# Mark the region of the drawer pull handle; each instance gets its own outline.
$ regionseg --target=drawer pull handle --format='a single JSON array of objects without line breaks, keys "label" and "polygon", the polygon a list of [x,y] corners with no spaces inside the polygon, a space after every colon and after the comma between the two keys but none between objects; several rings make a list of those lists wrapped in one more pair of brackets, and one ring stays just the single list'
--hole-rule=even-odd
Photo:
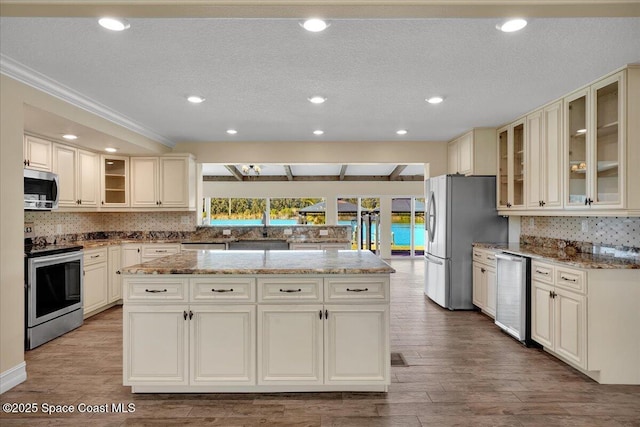
[{"label": "drawer pull handle", "polygon": [[301,289],[285,289],[281,289],[278,291],[285,293],[295,293],[300,292],[303,290]]},{"label": "drawer pull handle", "polygon": [[167,291],[167,289],[159,290],[151,289],[153,290],[145,289],[145,292],[150,293],[166,293]]},{"label": "drawer pull handle", "polygon": [[575,282],[573,283],[577,282],[577,279],[573,279],[563,276],[561,276],[561,279],[566,281]]},{"label": "drawer pull handle", "polygon": [[353,289],[347,288],[346,291],[351,292],[364,292],[368,291],[368,288],[361,289],[355,288],[357,289]]},{"label": "drawer pull handle", "polygon": [[98,258],[100,257],[99,253],[98,255],[94,255],[90,256],[91,259]]},{"label": "drawer pull handle", "polygon": [[476,257],[481,257],[482,255],[477,253],[473,255]]},{"label": "drawer pull handle", "polygon": [[231,289],[211,289],[212,292],[224,293],[227,292],[232,292],[234,291],[232,287]]},{"label": "drawer pull handle", "polygon": [[481,273],[485,273],[487,271],[483,268],[479,269],[481,270]]},{"label": "drawer pull handle", "polygon": [[491,261],[495,261],[495,258],[491,257],[487,257],[487,259]]},{"label": "drawer pull handle", "polygon": [[536,273],[539,274],[545,275],[549,275],[549,272],[547,272],[536,269]]},{"label": "drawer pull handle", "polygon": [[156,253],[165,253],[168,251],[166,250],[155,250]]}]

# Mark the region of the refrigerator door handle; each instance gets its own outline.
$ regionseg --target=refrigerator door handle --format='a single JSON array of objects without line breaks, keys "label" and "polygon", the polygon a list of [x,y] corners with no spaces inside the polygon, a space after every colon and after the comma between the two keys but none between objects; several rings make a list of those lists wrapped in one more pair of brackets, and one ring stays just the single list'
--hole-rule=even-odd
[{"label": "refrigerator door handle", "polygon": [[501,253],[495,254],[496,258],[505,260],[513,262],[523,262],[523,258],[519,256],[511,256],[507,254]]},{"label": "refrigerator door handle", "polygon": [[444,263],[443,261],[432,257],[426,254],[425,255],[425,260],[432,263],[439,265],[443,265]]},{"label": "refrigerator door handle", "polygon": [[436,217],[435,194],[433,191],[431,191],[428,204],[427,211],[426,226],[428,234],[428,238],[430,242],[434,243],[435,233]]}]

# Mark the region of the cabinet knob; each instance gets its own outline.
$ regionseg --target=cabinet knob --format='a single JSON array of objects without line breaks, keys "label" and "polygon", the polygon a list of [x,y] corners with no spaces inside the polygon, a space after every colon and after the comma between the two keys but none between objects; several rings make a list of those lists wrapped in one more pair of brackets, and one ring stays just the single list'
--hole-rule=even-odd
[{"label": "cabinet knob", "polygon": [[487,271],[483,268],[479,269],[481,270],[481,273],[485,273]]},{"label": "cabinet knob", "polygon": [[28,163],[27,160],[24,160],[23,162],[24,166],[27,166]]}]

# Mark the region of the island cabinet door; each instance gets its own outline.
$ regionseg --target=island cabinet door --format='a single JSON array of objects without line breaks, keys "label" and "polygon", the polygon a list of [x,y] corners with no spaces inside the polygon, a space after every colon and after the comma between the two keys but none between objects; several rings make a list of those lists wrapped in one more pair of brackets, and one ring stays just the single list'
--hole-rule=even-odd
[{"label": "island cabinet door", "polygon": [[187,385],[189,380],[188,373],[188,337],[189,333],[188,306],[184,305],[148,306],[125,305],[123,312],[123,385]]},{"label": "island cabinet door", "polygon": [[320,303],[311,305],[263,305],[258,307],[258,385],[314,385],[323,383],[323,307]]},{"label": "island cabinet door", "polygon": [[197,306],[191,305],[190,310],[190,385],[255,385],[256,381],[255,368],[255,361],[256,323],[255,319],[256,309],[255,305],[229,305]]},{"label": "island cabinet door", "polygon": [[325,384],[389,384],[390,354],[388,337],[389,325],[389,308],[385,305],[325,305]]}]

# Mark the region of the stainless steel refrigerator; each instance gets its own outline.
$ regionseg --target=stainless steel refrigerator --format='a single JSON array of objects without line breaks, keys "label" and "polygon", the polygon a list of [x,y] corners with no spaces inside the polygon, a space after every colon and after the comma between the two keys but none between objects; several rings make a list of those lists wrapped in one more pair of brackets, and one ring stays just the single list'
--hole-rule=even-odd
[{"label": "stainless steel refrigerator", "polygon": [[508,239],[508,219],[498,215],[496,208],[496,180],[494,176],[480,176],[442,175],[425,180],[425,197],[427,201],[425,216],[425,295],[440,305],[451,310],[464,309],[473,309],[472,298],[472,242],[487,242],[506,243]]}]

